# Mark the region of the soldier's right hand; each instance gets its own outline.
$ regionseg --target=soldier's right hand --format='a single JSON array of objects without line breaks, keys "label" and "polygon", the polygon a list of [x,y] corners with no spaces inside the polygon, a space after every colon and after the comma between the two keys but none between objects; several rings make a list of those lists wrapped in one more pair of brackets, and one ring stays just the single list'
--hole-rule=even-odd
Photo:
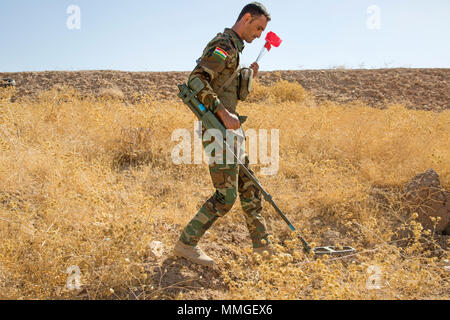
[{"label": "soldier's right hand", "polygon": [[225,108],[221,108],[216,113],[224,125],[226,129],[229,129],[236,130],[240,128],[240,123],[239,118],[235,115],[231,113],[226,109]]}]

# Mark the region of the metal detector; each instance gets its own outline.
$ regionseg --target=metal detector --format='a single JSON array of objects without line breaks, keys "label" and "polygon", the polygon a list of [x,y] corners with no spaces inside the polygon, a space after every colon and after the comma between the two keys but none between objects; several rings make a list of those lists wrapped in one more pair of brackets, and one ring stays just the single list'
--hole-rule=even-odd
[{"label": "metal detector", "polygon": [[[225,140],[224,145],[237,162],[244,174],[254,183],[256,187],[263,195],[265,200],[271,204],[276,211],[287,224],[292,231],[295,232],[298,238],[301,242],[306,253],[310,253],[311,251],[317,255],[345,255],[355,252],[354,248],[346,246],[341,249],[336,247],[328,246],[323,247],[311,248],[309,244],[300,234],[291,223],[282,211],[273,200],[271,195],[267,193],[256,178],[234,152],[234,148],[230,147]],[[198,100],[197,95],[204,87],[203,83],[199,78],[195,78],[190,82],[190,86],[183,84],[178,86],[180,91],[178,95],[183,101],[202,123],[203,127],[206,129],[217,129],[222,133],[222,137],[226,137],[226,133],[227,131],[223,124],[217,119],[215,115]],[[245,138],[244,134],[240,135],[236,132],[236,136],[241,136],[244,140]]]}]

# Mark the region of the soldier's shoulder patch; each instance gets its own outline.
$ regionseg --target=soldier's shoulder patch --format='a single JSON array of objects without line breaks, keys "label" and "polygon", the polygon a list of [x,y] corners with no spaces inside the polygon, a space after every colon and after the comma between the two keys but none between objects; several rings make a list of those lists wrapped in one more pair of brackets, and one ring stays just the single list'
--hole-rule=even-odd
[{"label": "soldier's shoulder patch", "polygon": [[204,51],[202,56],[198,62],[198,65],[208,71],[217,74],[223,71],[226,67],[226,63],[228,59],[234,57],[235,53],[229,41],[225,39],[220,38],[216,38],[209,42]]},{"label": "soldier's shoulder patch", "polygon": [[219,47],[215,47],[215,50],[213,52],[213,56],[221,61],[225,61],[228,56],[228,53],[223,49]]}]

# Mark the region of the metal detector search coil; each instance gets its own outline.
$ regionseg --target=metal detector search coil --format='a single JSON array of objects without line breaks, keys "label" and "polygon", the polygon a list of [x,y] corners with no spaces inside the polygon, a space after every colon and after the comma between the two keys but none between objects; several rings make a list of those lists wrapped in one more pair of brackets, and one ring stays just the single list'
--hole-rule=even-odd
[{"label": "metal detector search coil", "polygon": [[351,254],[357,251],[353,248],[349,246],[345,246],[341,248],[333,247],[335,246],[326,246],[324,247],[318,247],[313,249],[313,253],[316,255],[322,255],[329,254],[327,255]]}]

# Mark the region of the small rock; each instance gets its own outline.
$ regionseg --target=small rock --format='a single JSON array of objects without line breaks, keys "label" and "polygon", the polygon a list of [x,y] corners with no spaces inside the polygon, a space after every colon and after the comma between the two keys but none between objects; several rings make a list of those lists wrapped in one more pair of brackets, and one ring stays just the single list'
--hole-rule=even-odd
[{"label": "small rock", "polygon": [[155,257],[160,258],[164,253],[164,246],[162,242],[158,241],[152,241],[149,245],[149,247],[152,253]]},{"label": "small rock", "polygon": [[0,79],[0,87],[7,88],[5,87],[16,86],[16,84],[15,80],[14,80],[10,78],[2,78],[4,79]]}]

